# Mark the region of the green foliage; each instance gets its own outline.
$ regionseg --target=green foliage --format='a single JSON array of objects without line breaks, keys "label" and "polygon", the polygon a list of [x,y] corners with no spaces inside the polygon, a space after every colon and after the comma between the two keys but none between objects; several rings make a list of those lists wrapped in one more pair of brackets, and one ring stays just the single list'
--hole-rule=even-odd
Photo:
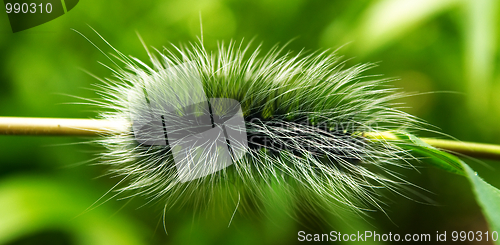
[{"label": "green foliage", "polygon": [[[116,212],[116,207],[109,206],[97,208],[94,212],[86,210],[96,197],[89,188],[78,183],[74,183],[63,178],[57,178],[45,176],[25,175],[18,175],[3,179],[0,183],[0,244],[4,244],[36,231],[59,230],[70,235],[70,239],[74,244],[89,245],[122,244],[135,245],[146,244],[146,231],[143,226],[127,217],[119,214],[112,219],[107,219]],[[51,241],[37,241],[40,245]],[[79,196],[75,196],[73,192],[78,192]]]},{"label": "green foliage", "polygon": [[469,181],[478,203],[482,208],[484,214],[490,225],[490,231],[500,231],[500,190],[489,184],[481,178],[478,175],[475,171],[459,158],[443,151],[441,151],[431,146],[415,136],[406,132],[398,131],[400,132],[393,132],[394,136],[396,136],[395,144],[418,155],[422,156],[421,161],[442,169],[449,172],[465,176]]},{"label": "green foliage", "polygon": [[[489,184],[477,175],[477,172],[473,171],[469,166],[464,163],[462,163],[466,173],[476,197],[477,201],[482,208],[485,215],[490,225],[490,231],[500,231],[500,190]],[[497,244],[500,244],[500,241],[497,241]]]},{"label": "green foliage", "polygon": [[[266,52],[273,45],[295,39],[287,47],[292,50],[340,49],[339,53],[349,58],[346,65],[381,61],[378,67],[368,72],[402,79],[391,83],[407,92],[421,92],[425,94],[400,100],[408,105],[407,111],[439,127],[441,131],[462,140],[499,144],[500,133],[499,120],[500,108],[499,17],[500,5],[497,0],[421,0],[341,1],[225,0],[110,1],[83,0],[71,11],[57,19],[32,29],[12,34],[6,14],[0,14],[0,115],[89,118],[96,117],[95,107],[69,103],[82,101],[59,94],[67,94],[88,98],[98,97],[91,89],[97,81],[80,70],[87,70],[101,77],[111,76],[108,70],[98,65],[96,61],[105,61],[105,57],[69,28],[73,28],[98,41],[86,25],[94,27],[112,44],[125,53],[146,60],[147,56],[135,32],[140,33],[147,45],[159,48],[174,43],[195,41],[200,32],[199,17],[202,13],[205,47],[213,50],[219,40],[238,40],[255,38],[254,44],[263,43],[262,48]],[[203,244],[290,244],[297,241],[297,231],[302,230],[317,233],[343,229],[389,231],[393,233],[433,233],[445,230],[485,230],[485,221],[474,199],[475,193],[493,230],[498,229],[498,205],[498,192],[492,187],[499,187],[498,162],[487,162],[483,166],[471,160],[465,161],[491,185],[483,183],[467,166],[462,167],[472,184],[474,192],[469,191],[466,178],[431,168],[404,172],[405,179],[438,195],[429,194],[439,205],[424,205],[396,196],[386,207],[387,215],[381,212],[360,218],[354,223],[326,215],[330,221],[322,223],[307,213],[297,220],[288,219],[274,206],[269,208],[273,213],[269,220],[257,220],[237,215],[228,229],[228,221],[216,216],[192,220],[189,210],[182,210],[167,217],[168,237],[162,232],[161,205],[152,203],[140,208],[147,200],[110,202],[104,206],[105,211],[92,210],[73,220],[119,180],[104,178],[92,179],[105,173],[102,167],[77,165],[92,159],[92,153],[104,150],[75,143],[86,140],[49,137],[14,137],[0,136],[0,232],[1,242],[16,241],[49,227],[46,219],[54,219],[59,226],[68,226],[71,234],[84,234],[94,226],[101,229],[103,224],[116,235],[141,242],[144,235],[134,232],[136,224],[143,223],[150,244],[180,243]],[[449,158],[420,146],[422,153],[438,155],[436,165],[446,169],[459,171]],[[13,205],[13,195],[23,196],[27,201],[22,205]],[[104,43],[98,42],[105,52],[109,52]],[[54,205],[62,197],[64,205]],[[436,92],[459,92],[453,94]]]},{"label": "green foliage", "polygon": [[455,174],[466,175],[462,166],[465,163],[457,157],[446,152],[439,150],[423,141],[417,137],[409,133],[401,131],[393,132],[393,133],[397,138],[397,142],[394,143],[404,149],[408,150],[415,156],[422,156],[421,160],[434,166]]}]

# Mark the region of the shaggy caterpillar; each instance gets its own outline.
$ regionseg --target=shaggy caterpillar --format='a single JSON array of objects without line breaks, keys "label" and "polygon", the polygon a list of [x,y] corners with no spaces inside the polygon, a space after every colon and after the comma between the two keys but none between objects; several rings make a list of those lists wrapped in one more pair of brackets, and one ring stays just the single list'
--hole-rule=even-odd
[{"label": "shaggy caterpillar", "polygon": [[[277,46],[262,55],[260,47],[254,49],[241,43],[220,44],[215,52],[207,51],[202,43],[174,46],[163,51],[148,52],[149,62],[125,55],[113,48],[124,68],[110,68],[114,75],[113,79],[104,79],[98,87],[103,99],[98,105],[103,109],[99,117],[112,121],[128,121],[131,125],[129,130],[116,134],[108,135],[96,141],[108,150],[100,156],[100,161],[110,167],[112,175],[120,177],[125,185],[115,190],[119,192],[145,196],[151,200],[165,200],[165,210],[177,205],[190,205],[197,210],[212,207],[226,207],[230,210],[237,209],[263,209],[264,204],[281,195],[287,195],[289,206],[299,209],[334,212],[338,208],[345,208],[359,212],[367,210],[383,210],[379,189],[389,189],[398,193],[399,187],[408,183],[391,170],[392,166],[407,168],[413,167],[405,160],[413,157],[409,152],[384,141],[371,141],[362,135],[416,127],[419,123],[416,118],[397,109],[393,101],[406,95],[386,85],[387,79],[374,79],[361,75],[374,64],[362,64],[347,68],[335,53],[328,51],[294,55]],[[218,132],[209,140],[194,136],[213,129]],[[242,121],[227,125],[231,116],[235,116]],[[227,136],[231,126],[237,127],[230,134],[237,135],[236,139]],[[182,135],[174,137],[176,130],[184,130]]]}]

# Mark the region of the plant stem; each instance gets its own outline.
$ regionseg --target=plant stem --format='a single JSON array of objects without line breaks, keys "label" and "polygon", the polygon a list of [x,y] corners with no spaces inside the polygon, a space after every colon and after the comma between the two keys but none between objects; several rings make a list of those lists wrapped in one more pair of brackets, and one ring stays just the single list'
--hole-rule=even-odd
[{"label": "plant stem", "polygon": [[101,134],[111,134],[115,133],[126,132],[130,125],[128,122],[106,120],[86,119],[47,118],[33,118],[11,117],[0,117],[0,135],[32,135],[77,136],[93,136]]},{"label": "plant stem", "polygon": [[[82,136],[93,136],[105,134],[113,134],[122,133],[130,131],[130,123],[125,121],[117,121],[98,119],[77,119],[55,118],[32,118],[10,117],[0,117],[0,135],[37,135]],[[449,152],[455,154],[481,158],[500,160],[500,145],[487,144],[471,142],[467,142],[429,138],[419,138],[423,141],[435,147]],[[389,141],[398,140],[396,136],[389,132],[382,132],[374,134],[369,133],[362,136],[373,139],[381,139]]]},{"label": "plant stem", "polygon": [[482,143],[470,142],[447,140],[431,138],[419,138],[428,144],[437,148],[446,150],[452,153],[457,153],[473,157],[487,159],[500,160],[500,145],[486,144]]},{"label": "plant stem", "polygon": [[[500,145],[488,144],[472,142],[467,142],[461,141],[430,138],[419,138],[419,139],[432,146],[456,155],[464,155],[472,157],[487,159],[500,160]],[[397,136],[387,130],[386,132],[368,133],[364,133],[363,136],[370,139],[374,139],[390,141],[395,141],[399,140]]]}]

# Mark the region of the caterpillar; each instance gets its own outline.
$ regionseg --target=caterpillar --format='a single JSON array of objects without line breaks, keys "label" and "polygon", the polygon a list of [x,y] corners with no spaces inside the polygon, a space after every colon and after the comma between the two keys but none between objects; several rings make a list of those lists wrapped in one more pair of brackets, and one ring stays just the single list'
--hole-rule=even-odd
[{"label": "caterpillar", "polygon": [[[290,206],[297,210],[326,211],[335,213],[335,209],[342,208],[357,212],[372,210],[383,210],[383,199],[379,189],[387,189],[397,192],[408,183],[390,168],[413,168],[408,159],[414,158],[409,151],[383,141],[372,142],[362,135],[393,130],[411,130],[421,124],[417,118],[399,110],[394,101],[406,95],[388,85],[389,79],[376,79],[362,74],[376,64],[361,64],[346,68],[340,56],[331,51],[292,54],[284,51],[284,47],[275,46],[269,52],[262,54],[261,47],[254,48],[241,42],[220,43],[216,51],[208,51],[201,41],[150,52],[145,46],[150,60],[144,61],[125,55],[113,47],[116,54],[111,60],[122,63],[110,69],[115,77],[102,80],[97,87],[103,101],[96,103],[101,109],[100,118],[110,121],[130,123],[129,129],[120,133],[108,135],[94,141],[108,149],[100,157],[100,162],[110,167],[110,174],[121,178],[125,185],[116,189],[118,193],[144,196],[151,201],[164,200],[166,210],[177,205],[190,205],[198,210],[212,206],[234,208],[245,210],[252,209],[261,210],[265,204],[280,195],[286,195]],[[215,136],[198,136],[215,129]],[[230,124],[231,116],[237,117],[236,123]]]}]

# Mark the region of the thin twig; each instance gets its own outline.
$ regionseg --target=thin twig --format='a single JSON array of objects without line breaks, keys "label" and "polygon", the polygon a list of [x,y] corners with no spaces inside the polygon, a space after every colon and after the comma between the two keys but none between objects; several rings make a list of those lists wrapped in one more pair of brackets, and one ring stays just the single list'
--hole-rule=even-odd
[{"label": "thin twig", "polygon": [[[0,117],[0,135],[31,135],[76,136],[93,136],[105,134],[116,134],[130,131],[130,123],[123,121],[116,121],[97,119],[77,119],[55,118],[33,118],[11,117]],[[423,141],[437,148],[448,151],[455,154],[471,156],[472,157],[500,160],[500,145],[487,144],[471,142],[467,142],[429,138],[419,138]],[[365,135],[365,137],[383,139],[389,141],[398,139],[394,135],[389,132],[383,132],[376,135]]]},{"label": "thin twig", "polygon": [[[477,158],[500,160],[500,145],[488,144],[472,142],[459,141],[453,140],[449,140],[430,138],[419,138],[419,139],[432,146],[456,155],[464,155]],[[374,139],[390,141],[395,141],[400,140],[396,135],[391,132],[387,131],[386,132],[368,133],[363,134],[363,136],[370,139]]]},{"label": "thin twig", "polygon": [[0,117],[0,135],[43,135],[66,136],[95,136],[101,134],[119,133],[129,130],[130,123],[119,121],[88,119],[77,119],[55,118],[34,118],[12,117]]},{"label": "thin twig", "polygon": [[447,140],[431,138],[419,138],[428,144],[437,148],[446,150],[452,153],[458,153],[472,157],[487,159],[500,160],[500,146],[498,145],[470,142]]}]

